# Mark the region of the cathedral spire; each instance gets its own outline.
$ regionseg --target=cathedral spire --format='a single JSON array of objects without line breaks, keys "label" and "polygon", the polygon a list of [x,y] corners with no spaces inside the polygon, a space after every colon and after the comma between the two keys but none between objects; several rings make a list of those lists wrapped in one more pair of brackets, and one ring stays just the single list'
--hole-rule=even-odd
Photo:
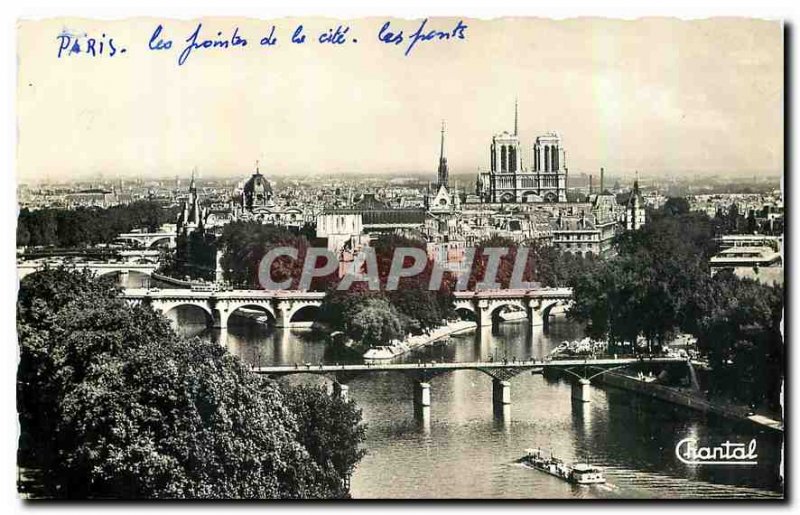
[{"label": "cathedral spire", "polygon": [[516,96],[515,99],[515,103],[514,124],[514,136],[518,136],[518,100]]}]

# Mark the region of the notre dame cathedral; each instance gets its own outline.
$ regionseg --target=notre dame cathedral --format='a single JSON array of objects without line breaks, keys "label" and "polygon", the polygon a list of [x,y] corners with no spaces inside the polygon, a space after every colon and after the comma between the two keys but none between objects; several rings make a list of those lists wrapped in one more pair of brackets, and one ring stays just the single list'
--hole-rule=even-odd
[{"label": "notre dame cathedral", "polygon": [[521,143],[518,134],[518,122],[517,109],[515,104],[514,132],[510,134],[506,131],[493,136],[490,151],[490,164],[489,171],[479,173],[476,183],[476,194],[485,203],[512,203],[567,202],[567,172],[565,154],[559,135],[553,132],[542,135],[536,138],[532,148],[532,166],[527,170],[523,164]]}]

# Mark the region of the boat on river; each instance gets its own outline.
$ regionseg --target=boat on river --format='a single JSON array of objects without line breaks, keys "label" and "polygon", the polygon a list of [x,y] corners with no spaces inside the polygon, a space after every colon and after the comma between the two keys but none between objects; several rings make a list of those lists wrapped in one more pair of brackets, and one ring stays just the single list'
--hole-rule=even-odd
[{"label": "boat on river", "polygon": [[515,322],[526,321],[528,317],[525,311],[519,310],[510,310],[499,313],[499,315],[501,322]]},{"label": "boat on river", "polygon": [[409,348],[404,342],[393,342],[391,345],[371,347],[363,355],[364,360],[374,360],[376,361],[389,360],[403,354],[409,350]]},{"label": "boat on river", "polygon": [[536,469],[574,484],[582,485],[601,484],[605,483],[605,477],[601,468],[585,463],[568,463],[552,454],[552,452],[546,453],[542,449],[527,449],[525,454],[519,461]]}]

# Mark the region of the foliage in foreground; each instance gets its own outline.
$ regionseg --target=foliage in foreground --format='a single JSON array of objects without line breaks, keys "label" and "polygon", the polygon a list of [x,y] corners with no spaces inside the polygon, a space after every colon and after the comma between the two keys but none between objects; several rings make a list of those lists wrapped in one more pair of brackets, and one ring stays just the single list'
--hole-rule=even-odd
[{"label": "foliage in foreground", "polygon": [[179,339],[165,319],[147,307],[131,307],[118,297],[111,284],[84,273],[49,270],[25,278],[18,299],[18,331],[21,353],[18,374],[18,408],[21,428],[19,465],[42,471],[42,495],[60,498],[321,498],[348,496],[349,477],[363,453],[359,448],[364,435],[360,412],[353,403],[328,397],[322,389],[282,387],[249,371],[237,358],[215,344],[197,339]]}]

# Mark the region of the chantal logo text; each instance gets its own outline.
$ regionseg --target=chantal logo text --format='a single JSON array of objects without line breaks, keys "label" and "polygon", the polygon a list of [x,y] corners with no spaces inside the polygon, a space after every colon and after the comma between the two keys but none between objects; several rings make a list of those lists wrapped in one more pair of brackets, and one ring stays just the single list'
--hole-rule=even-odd
[{"label": "chantal logo text", "polygon": [[711,447],[698,446],[695,438],[690,437],[682,440],[676,445],[675,453],[679,460],[686,464],[697,465],[756,465],[757,456],[756,452],[757,443],[754,438],[747,444],[727,441],[717,446]]}]

